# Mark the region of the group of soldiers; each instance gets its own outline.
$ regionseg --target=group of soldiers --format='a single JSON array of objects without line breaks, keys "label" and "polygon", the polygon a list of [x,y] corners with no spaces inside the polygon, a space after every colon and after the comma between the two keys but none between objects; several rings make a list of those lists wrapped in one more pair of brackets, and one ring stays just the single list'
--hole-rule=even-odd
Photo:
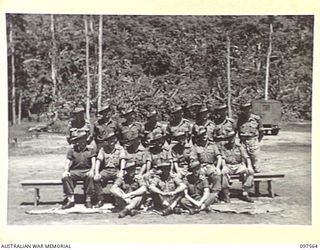
[{"label": "group of soldiers", "polygon": [[161,215],[166,216],[173,213],[187,212],[193,214],[203,211],[209,212],[211,204],[222,201],[230,203],[230,174],[239,174],[242,182],[242,192],[241,199],[248,202],[253,202],[248,192],[253,187],[254,173],[260,171],[259,158],[259,143],[263,137],[263,133],[260,118],[251,112],[251,103],[245,103],[240,106],[240,111],[237,122],[227,116],[227,105],[222,103],[209,110],[205,103],[194,103],[190,105],[195,111],[196,116],[194,122],[184,118],[184,110],[181,105],[174,103],[169,107],[169,123],[159,122],[156,108],[149,107],[144,113],[146,122],[141,123],[136,120],[136,110],[130,105],[120,111],[121,122],[112,119],[114,113],[113,108],[110,104],[103,105],[98,112],[98,119],[94,124],[92,135],[89,121],[84,120],[84,108],[76,108],[72,113],[72,117],[68,129],[68,141],[70,145],[62,178],[64,192],[66,197],[61,209],[71,208],[75,205],[74,190],[76,180],[84,180],[85,206],[89,208],[98,208],[103,206],[105,201],[104,188],[108,183],[113,183],[110,192],[114,197],[115,205],[119,210],[119,218],[137,214],[141,206],[150,206],[157,210]]}]

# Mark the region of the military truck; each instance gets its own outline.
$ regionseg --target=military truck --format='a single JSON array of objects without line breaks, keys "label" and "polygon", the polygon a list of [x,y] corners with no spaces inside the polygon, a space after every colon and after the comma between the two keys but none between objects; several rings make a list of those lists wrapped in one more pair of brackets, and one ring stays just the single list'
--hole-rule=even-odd
[{"label": "military truck", "polygon": [[263,128],[265,134],[269,134],[276,135],[279,133],[280,128],[281,116],[282,116],[281,111],[281,104],[279,101],[273,100],[254,100],[252,103],[252,107],[253,113],[260,116],[262,120]]}]

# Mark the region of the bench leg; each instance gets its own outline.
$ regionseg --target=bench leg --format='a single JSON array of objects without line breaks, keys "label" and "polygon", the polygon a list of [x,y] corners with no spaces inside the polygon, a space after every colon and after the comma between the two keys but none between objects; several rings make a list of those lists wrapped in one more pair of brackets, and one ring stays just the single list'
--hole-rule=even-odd
[{"label": "bench leg", "polygon": [[255,196],[260,196],[260,181],[254,181]]},{"label": "bench leg", "polygon": [[269,198],[270,197],[272,197],[273,199],[274,195],[272,187],[272,181],[270,180],[267,181],[268,187]]},{"label": "bench leg", "polygon": [[38,206],[40,199],[40,189],[39,188],[35,188],[34,191],[34,206]]}]

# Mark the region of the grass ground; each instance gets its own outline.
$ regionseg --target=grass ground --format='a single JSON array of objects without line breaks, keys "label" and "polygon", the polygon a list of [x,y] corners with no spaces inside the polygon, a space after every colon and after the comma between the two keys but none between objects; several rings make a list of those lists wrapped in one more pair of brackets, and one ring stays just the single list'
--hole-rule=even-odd
[{"label": "grass ground", "polygon": [[[28,225],[33,224],[45,225],[70,224],[94,225],[105,224],[221,224],[284,224],[311,225],[311,123],[300,123],[298,124],[284,124],[278,136],[267,136],[262,140],[261,155],[262,164],[267,172],[281,172],[286,175],[284,179],[274,181],[274,188],[278,196],[274,198],[273,203],[285,209],[281,212],[254,215],[242,214],[219,213],[199,214],[193,216],[185,215],[173,215],[165,218],[157,215],[140,215],[119,220],[116,214],[80,214],[58,215],[51,214],[29,215],[24,212],[33,209],[32,203],[33,199],[33,190],[23,190],[18,182],[28,179],[59,179],[63,170],[63,165],[67,148],[67,143],[63,135],[42,133],[38,138],[25,133],[27,126],[9,128],[9,138],[18,137],[19,143],[17,147],[9,148],[8,189],[8,224]],[[50,208],[62,200],[63,194],[61,188],[56,187],[41,189],[41,199],[47,202],[39,208]],[[266,186],[262,185],[261,191],[266,193]]]}]

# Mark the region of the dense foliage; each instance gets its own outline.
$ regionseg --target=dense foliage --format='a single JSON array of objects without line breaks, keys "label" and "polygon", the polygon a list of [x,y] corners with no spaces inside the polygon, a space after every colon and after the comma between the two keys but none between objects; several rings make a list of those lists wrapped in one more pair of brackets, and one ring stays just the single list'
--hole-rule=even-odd
[{"label": "dense foliage", "polygon": [[[267,52],[269,44],[270,22],[273,26],[269,87],[269,98],[281,101],[283,109],[284,119],[311,119],[313,35],[313,16],[103,16],[103,65],[102,69],[103,89],[103,100],[110,99],[117,105],[132,100],[139,108],[153,102],[164,114],[167,101],[178,96],[187,102],[194,95],[226,102],[227,94],[227,54],[226,41],[229,36],[231,44],[230,58],[231,62],[232,110],[237,111],[239,103],[243,100],[259,99],[264,97]],[[56,52],[53,48],[50,29],[50,15],[7,14],[7,23],[13,23],[13,44],[15,48],[16,85],[19,93],[23,93],[22,105],[24,118],[33,113],[41,114],[53,109],[63,103],[85,103],[86,91],[84,20],[82,15],[55,15],[55,26]],[[89,22],[90,48],[91,100],[94,109],[97,100],[98,62],[98,16],[88,16]],[[52,55],[57,55],[57,96],[52,95],[51,62]],[[8,51],[9,103],[11,100],[11,84],[10,43],[8,39]]]}]

